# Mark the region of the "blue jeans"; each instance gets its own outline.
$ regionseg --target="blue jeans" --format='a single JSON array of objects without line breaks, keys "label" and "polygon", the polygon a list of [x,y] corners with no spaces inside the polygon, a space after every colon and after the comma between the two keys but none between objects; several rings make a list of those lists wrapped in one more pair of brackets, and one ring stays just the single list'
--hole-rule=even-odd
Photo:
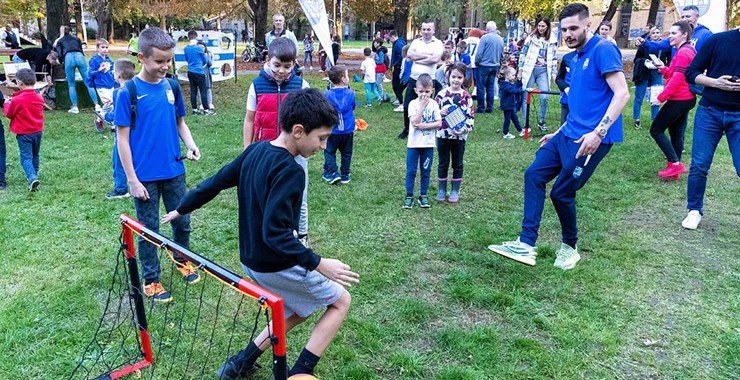
[{"label": "blue jeans", "polygon": [[128,191],[128,187],[127,178],[118,154],[117,143],[117,130],[114,134],[114,138],[112,152],[112,172],[114,184],[114,190],[119,193],[123,193]]},{"label": "blue jeans", "polygon": [[[78,96],[76,91],[75,78],[75,69],[78,69],[84,82],[87,77],[88,64],[85,60],[84,54],[79,52],[70,52],[65,54],[64,63],[65,72],[69,90],[70,101],[73,107],[77,107],[78,103]],[[94,104],[99,103],[94,88],[87,87],[91,99]]]},{"label": "blue jeans", "polygon": [[304,56],[303,67],[304,65],[305,67],[307,59],[310,63],[310,66],[312,66],[312,55],[313,51],[304,51]]},{"label": "blue jeans", "polygon": [[716,148],[723,134],[726,135],[729,148],[737,175],[740,176],[740,111],[725,111],[700,105],[695,113],[692,155],[687,188],[687,209],[692,210],[697,210],[703,213],[703,200],[706,187],[707,175],[711,166]]},{"label": "blue jeans", "polygon": [[4,126],[3,125],[2,120],[0,120],[0,185],[6,185],[6,146]]},{"label": "blue jeans", "polygon": [[409,197],[413,196],[417,169],[418,166],[420,170],[420,195],[427,195],[430,179],[430,175],[433,162],[434,148],[407,148],[406,169],[405,185],[406,189],[406,196]]},{"label": "blue jeans", "polygon": [[498,66],[478,66],[476,69],[477,76],[476,81],[477,103],[477,108],[476,112],[480,113],[487,112],[492,112],[494,99],[496,93]]},{"label": "blue jeans", "polygon": [[332,134],[327,141],[326,148],[324,152],[325,161],[324,168],[324,173],[332,174],[337,172],[338,168],[337,166],[336,155],[337,150],[339,150],[341,154],[341,176],[347,176],[351,174],[350,170],[353,148],[353,139],[354,133],[350,133],[348,134]]},{"label": "blue jeans", "polygon": [[385,94],[383,86],[383,81],[385,78],[385,73],[377,73],[375,74],[376,84],[376,88],[382,100],[383,99],[385,98]]},{"label": "blue jeans", "polygon": [[[655,85],[662,85],[662,75],[656,70],[650,70],[650,74],[647,80],[645,80],[640,83],[635,85],[635,96],[633,102],[633,118],[635,121],[640,119],[642,105],[645,98],[647,87]],[[655,120],[660,107],[651,105],[651,120]]]},{"label": "blue jeans", "polygon": [[42,137],[42,132],[37,132],[37,133],[17,135],[17,139],[19,148],[20,158],[21,165],[26,175],[29,184],[38,178],[40,145]]},{"label": "blue jeans", "polygon": [[[171,179],[147,182],[142,182],[148,193],[150,198],[145,201],[134,198],[134,202],[137,218],[141,223],[155,232],[159,233],[160,214],[160,197],[164,204],[166,212],[174,211],[180,203],[186,192],[185,174]],[[146,284],[159,281],[160,265],[156,247],[139,236],[138,241],[139,256],[141,264],[142,274]],[[190,215],[184,215],[172,221],[172,240],[184,248],[189,249],[190,225]],[[183,262],[185,260],[176,256],[177,261]]]},{"label": "blue jeans", "polygon": [[[600,162],[604,158],[611,148],[612,144],[601,144],[595,153],[591,156],[588,165],[584,166],[587,156],[583,156],[578,159],[574,158],[581,144],[576,144],[574,138],[570,138],[561,133],[557,133],[552,139],[537,151],[533,163],[526,169],[524,177],[524,214],[520,236],[521,241],[532,246],[536,243],[544,206],[546,186],[553,178],[558,177],[551,189],[550,197],[561,224],[562,234],[562,242],[572,247],[576,247],[578,233],[576,215],[576,192],[584,186]],[[576,175],[576,167],[582,168],[580,175]]]},{"label": "blue jeans", "polygon": [[[540,91],[550,91],[550,80],[546,67],[535,67],[525,87],[526,88],[533,88],[535,83]],[[543,94],[539,94],[540,104],[538,123],[544,123],[548,105],[548,96]],[[526,90],[523,94],[522,113],[526,119],[528,105],[526,104],[527,94]]]},{"label": "blue jeans", "polygon": [[371,94],[375,96],[376,100],[380,101],[380,95],[378,91],[375,83],[364,83],[364,86],[366,94],[366,104],[371,105],[372,101]]}]

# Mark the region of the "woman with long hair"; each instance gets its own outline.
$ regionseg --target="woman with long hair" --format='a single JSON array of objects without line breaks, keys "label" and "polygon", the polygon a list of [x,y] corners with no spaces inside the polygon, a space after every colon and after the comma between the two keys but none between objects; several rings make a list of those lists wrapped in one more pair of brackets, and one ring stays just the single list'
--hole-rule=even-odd
[{"label": "woman with long hair", "polygon": [[[688,84],[685,79],[685,70],[696,55],[696,51],[690,42],[693,30],[692,25],[687,21],[679,21],[672,25],[669,35],[670,45],[677,50],[668,68],[660,60],[654,63],[666,80],[665,89],[651,103],[656,106],[664,103],[652,124],[650,131],[651,135],[666,157],[667,162],[665,170],[659,172],[658,176],[664,179],[671,179],[678,180],[681,174],[687,171],[685,167],[680,161],[684,145],[685,130],[689,113],[696,103],[696,96],[691,92]],[[669,130],[670,140],[665,134],[665,130]]]},{"label": "woman with long hair", "polygon": [[[557,40],[556,33],[552,33],[550,20],[546,18],[540,18],[536,24],[536,28],[533,32],[525,41],[521,50],[519,61],[519,76],[526,88],[532,88],[536,84],[540,91],[550,91],[550,83],[555,77],[557,73],[557,60],[556,56],[557,44]],[[542,131],[546,131],[545,117],[548,105],[548,96],[543,94],[540,97],[540,106],[538,118],[538,126]],[[527,93],[523,93],[523,114],[526,115],[527,107],[526,101]]]},{"label": "woman with long hair", "polygon": [[[55,41],[54,46],[57,52],[59,58],[63,61],[68,85],[71,107],[68,112],[73,113],[79,113],[75,79],[75,69],[79,70],[84,84],[87,76],[88,65],[83,52],[81,40],[71,33],[71,29],[64,25],[61,29],[63,32],[60,38]],[[96,108],[99,107],[97,96],[94,89],[86,86],[91,99]]]}]

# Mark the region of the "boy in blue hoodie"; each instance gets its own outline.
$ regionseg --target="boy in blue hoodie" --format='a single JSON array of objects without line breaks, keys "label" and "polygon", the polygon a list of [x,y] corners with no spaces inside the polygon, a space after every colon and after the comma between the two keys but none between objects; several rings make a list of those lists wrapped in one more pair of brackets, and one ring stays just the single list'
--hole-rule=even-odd
[{"label": "boy in blue hoodie", "polygon": [[508,66],[501,71],[504,77],[499,84],[499,93],[501,109],[503,110],[504,114],[503,139],[514,139],[516,136],[509,133],[509,125],[511,121],[522,137],[523,135],[523,130],[520,124],[517,114],[517,97],[521,98],[521,94],[525,91],[521,87],[516,85],[516,70]]},{"label": "boy in blue hoodie", "polygon": [[188,70],[187,74],[190,87],[190,98],[193,114],[202,114],[197,105],[197,95],[200,91],[201,104],[204,109],[203,113],[206,115],[212,115],[214,112],[210,109],[207,97],[207,88],[206,76],[204,68],[208,63],[208,59],[201,47],[197,45],[198,33],[194,29],[188,32],[189,45],[184,48],[184,52],[187,62]]},{"label": "boy in blue hoodie", "polygon": [[[331,135],[328,140],[324,154],[325,158],[324,171],[322,178],[332,185],[340,181],[343,185],[349,183],[351,179],[350,167],[352,156],[355,125],[354,109],[356,109],[355,92],[349,88],[349,78],[345,66],[334,66],[328,71],[328,76],[332,84],[332,88],[325,92],[325,96],[336,109],[339,116],[338,124],[334,127]],[[341,154],[341,175],[337,170],[336,153],[338,149]]]}]

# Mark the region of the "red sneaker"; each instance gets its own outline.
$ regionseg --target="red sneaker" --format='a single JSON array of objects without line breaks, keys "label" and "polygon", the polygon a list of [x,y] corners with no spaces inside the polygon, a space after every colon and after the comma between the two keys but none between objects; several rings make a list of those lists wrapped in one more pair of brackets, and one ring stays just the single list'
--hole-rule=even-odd
[{"label": "red sneaker", "polygon": [[686,173],[687,171],[684,165],[680,161],[676,164],[669,164],[665,170],[658,173],[659,177],[667,179],[671,179],[674,177],[679,177],[680,179],[680,174]]}]

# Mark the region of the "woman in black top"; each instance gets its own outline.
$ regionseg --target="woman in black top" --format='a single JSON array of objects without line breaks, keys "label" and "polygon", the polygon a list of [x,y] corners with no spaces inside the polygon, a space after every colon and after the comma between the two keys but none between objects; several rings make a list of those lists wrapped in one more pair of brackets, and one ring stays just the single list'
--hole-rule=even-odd
[{"label": "woman in black top", "polygon": [[[72,105],[68,112],[73,113],[79,113],[78,106],[78,99],[76,91],[75,78],[75,69],[79,70],[84,83],[87,76],[88,65],[85,58],[82,47],[82,43],[79,38],[73,35],[69,27],[63,27],[64,31],[64,35],[55,42],[55,50],[64,63],[65,72],[68,84],[70,100]],[[93,103],[97,105],[98,101],[94,89],[87,87],[89,93]]]},{"label": "woman in black top", "polygon": [[[635,129],[641,129],[641,109],[645,96],[648,87],[663,85],[662,76],[650,59],[649,52],[644,44],[638,47],[634,60],[633,81],[635,84],[635,95],[633,101],[633,117]],[[648,36],[651,41],[661,41],[661,31],[657,28],[652,28]],[[670,64],[671,49],[660,51],[659,57],[666,65]],[[660,108],[659,106],[651,106],[651,121],[654,120]]]}]

